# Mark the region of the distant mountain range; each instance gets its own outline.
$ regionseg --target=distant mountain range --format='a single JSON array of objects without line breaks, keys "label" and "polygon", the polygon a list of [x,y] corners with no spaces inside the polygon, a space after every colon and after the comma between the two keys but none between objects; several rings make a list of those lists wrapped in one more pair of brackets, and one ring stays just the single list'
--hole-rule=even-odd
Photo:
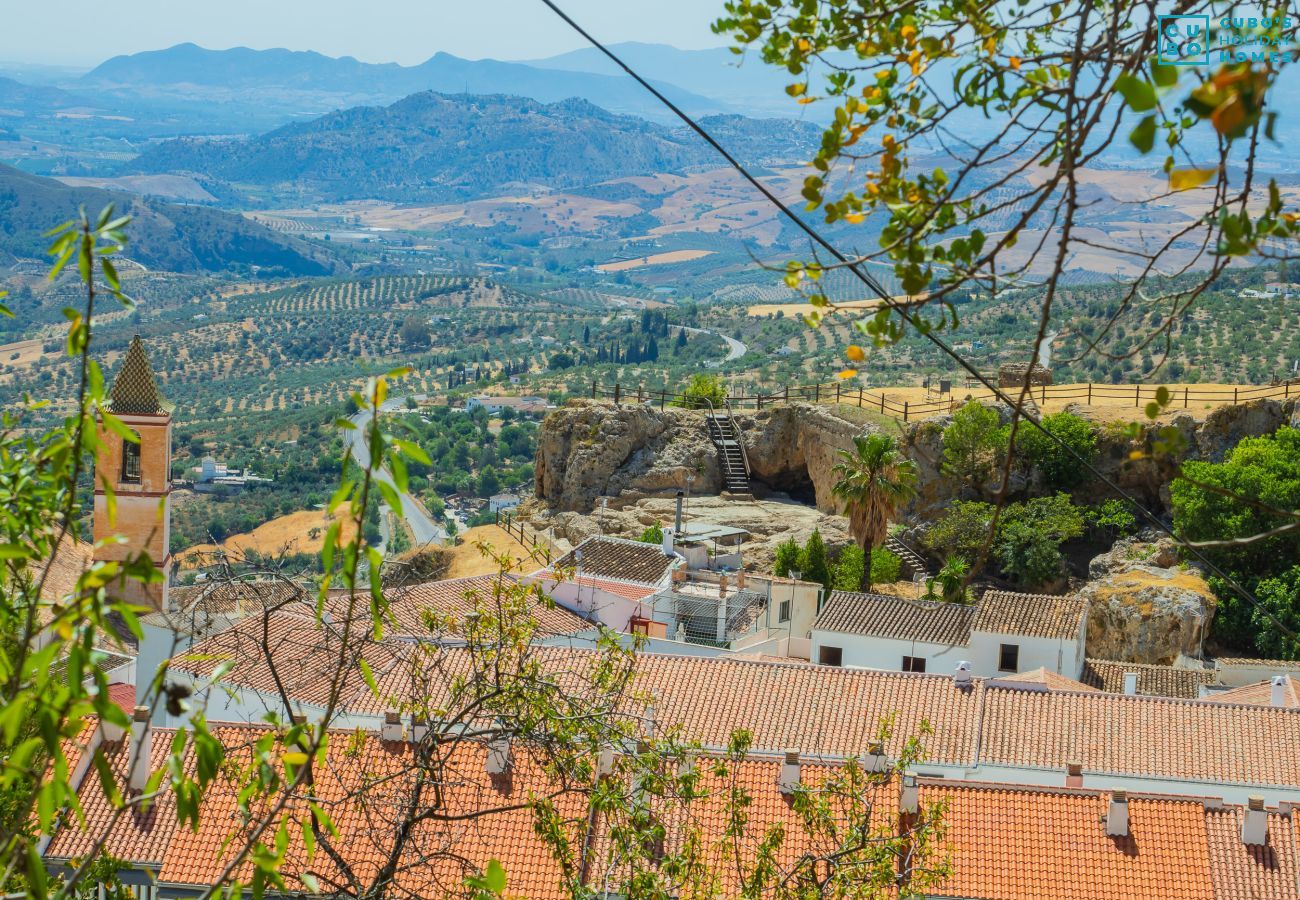
[{"label": "distant mountain range", "polygon": [[9,166],[0,165],[0,258],[43,258],[48,240],[41,235],[48,228],[64,220],[81,205],[93,214],[112,201],[120,212],[128,213],[134,218],[128,229],[128,257],[150,268],[181,272],[247,271],[254,266],[288,275],[328,275],[341,270],[337,261],[328,253],[297,239],[281,235],[239,215],[210,208],[172,204],[96,188],[68,186],[54,180],[31,175]]},{"label": "distant mountain range", "polygon": [[[351,57],[335,58],[309,51],[233,49],[213,50],[186,43],[165,49],[113,57],[79,79],[78,86],[127,99],[190,103],[205,101],[255,107],[264,115],[273,109],[283,116],[314,115],[341,107],[389,103],[413,93],[432,90],[444,93],[492,94],[509,93],[547,103],[573,98],[583,99],[613,112],[666,121],[671,115],[639,85],[623,75],[564,70],[488,59],[473,61],[440,52],[418,66],[364,63]],[[724,105],[666,82],[656,86],[676,103],[696,116],[731,110]]]},{"label": "distant mountain range", "polygon": [[[256,187],[250,194],[272,194],[276,203],[376,199],[400,202],[440,202],[475,198],[538,187],[567,189],[618,177],[680,171],[720,164],[717,156],[691,133],[607,111],[577,98],[549,104],[514,96],[447,95],[424,91],[386,107],[360,107],[331,113],[309,122],[295,123],[249,140],[180,139],[155,144],[125,168],[130,173],[191,175],[205,184],[215,178],[235,187]],[[736,115],[706,119],[747,160],[761,165],[805,159],[820,134],[814,126],[784,120],[751,120]]]}]

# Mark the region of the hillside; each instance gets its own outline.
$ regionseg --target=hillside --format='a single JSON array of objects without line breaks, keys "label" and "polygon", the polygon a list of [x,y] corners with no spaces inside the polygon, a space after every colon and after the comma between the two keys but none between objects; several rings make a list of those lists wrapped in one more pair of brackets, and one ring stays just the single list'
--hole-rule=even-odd
[{"label": "hillside", "polygon": [[247,270],[251,265],[291,275],[323,275],[332,273],[338,265],[330,255],[298,239],[283,236],[240,216],[211,208],[166,203],[118,192],[89,187],[74,187],[0,164],[0,258],[43,258],[47,243],[41,232],[66,218],[81,205],[94,212],[111,202],[133,217],[129,257],[149,268],[180,272]]},{"label": "hillside", "polygon": [[706,149],[698,142],[641,119],[615,115],[579,99],[547,104],[517,97],[445,95],[425,91],[383,108],[360,107],[332,113],[309,122],[290,125],[247,141],[174,140],[155,145],[129,164],[128,171],[140,173],[189,173],[273,190],[278,196],[305,200],[388,199],[404,202],[468,199],[506,190],[527,190],[530,185],[564,188],[624,176],[681,170],[710,160]]},{"label": "hillside", "polygon": [[[219,100],[222,105],[237,104],[301,116],[359,104],[384,104],[426,90],[482,94],[511,93],[547,103],[577,97],[618,112],[668,120],[669,114],[635,82],[623,75],[542,68],[490,59],[470,60],[439,52],[420,65],[371,64],[350,57],[334,58],[315,52],[280,49],[255,50],[244,47],[214,50],[187,43],[164,49],[111,58],[81,78],[81,85],[139,99],[179,101]],[[666,83],[656,85],[677,104],[697,115],[728,111],[725,105]]]}]

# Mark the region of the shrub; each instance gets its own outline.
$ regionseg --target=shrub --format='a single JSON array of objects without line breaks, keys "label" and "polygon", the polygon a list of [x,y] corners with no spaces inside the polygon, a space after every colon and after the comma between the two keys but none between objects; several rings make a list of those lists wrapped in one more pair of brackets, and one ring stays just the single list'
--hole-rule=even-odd
[{"label": "shrub", "polygon": [[1006,450],[1008,429],[1000,425],[997,411],[971,399],[953,414],[952,421],[944,430],[942,442],[943,452],[942,471],[947,475],[970,487],[977,489],[987,482]]},{"label": "shrub", "polygon": [[883,547],[877,547],[872,550],[871,557],[871,584],[888,584],[898,581],[901,576],[901,570],[902,562],[900,557]]},{"label": "shrub", "polygon": [[992,504],[976,501],[955,501],[924,534],[921,541],[926,548],[945,559],[960,555],[970,561],[977,558],[985,543],[992,521],[994,509]]},{"label": "shrub", "polygon": [[661,525],[656,522],[644,530],[638,539],[642,542],[653,544],[659,544],[663,542],[664,533]]},{"label": "shrub", "polygon": [[726,387],[718,376],[700,373],[693,376],[690,383],[683,391],[680,400],[675,404],[688,408],[704,407],[710,404],[716,408],[723,405],[727,397]]},{"label": "shrub", "polygon": [[861,591],[863,580],[865,555],[861,547],[851,544],[845,546],[839,553],[832,570],[832,585],[833,590],[850,591]]},{"label": "shrub", "polygon": [[1127,502],[1113,497],[1086,511],[1085,516],[1091,526],[1102,531],[1112,539],[1135,533],[1137,529],[1137,522]]},{"label": "shrub", "polygon": [[775,553],[773,566],[775,575],[779,577],[789,577],[791,570],[799,568],[800,547],[792,537],[777,546]]},{"label": "shrub", "polygon": [[831,576],[829,560],[827,550],[819,530],[814,529],[807,543],[799,555],[799,562],[803,580],[820,583],[825,587],[829,588],[831,584]]},{"label": "shrub", "polygon": [[1023,460],[1041,471],[1048,485],[1053,488],[1071,488],[1083,482],[1087,476],[1087,471],[1072,454],[1071,450],[1090,464],[1096,456],[1098,436],[1095,428],[1087,421],[1071,413],[1062,412],[1042,418],[1044,428],[1064,443],[1064,447],[1039,430],[1024,424],[1017,430],[1016,449]]}]

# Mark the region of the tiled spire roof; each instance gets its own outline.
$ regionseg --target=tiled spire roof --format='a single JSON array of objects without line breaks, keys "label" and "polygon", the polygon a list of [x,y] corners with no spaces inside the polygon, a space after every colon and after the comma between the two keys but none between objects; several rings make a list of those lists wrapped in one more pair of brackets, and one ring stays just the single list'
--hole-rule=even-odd
[{"label": "tiled spire roof", "polygon": [[165,412],[162,398],[157,388],[153,372],[140,336],[136,335],[131,341],[122,366],[117,375],[111,389],[111,411],[120,414],[157,414]]}]

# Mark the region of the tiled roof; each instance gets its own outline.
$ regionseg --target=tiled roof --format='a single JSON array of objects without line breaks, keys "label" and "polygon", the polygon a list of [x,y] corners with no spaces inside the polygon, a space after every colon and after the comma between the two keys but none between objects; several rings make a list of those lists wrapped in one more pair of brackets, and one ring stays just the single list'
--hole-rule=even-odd
[{"label": "tiled roof", "polygon": [[1289,817],[1269,814],[1266,845],[1255,847],[1245,845],[1241,838],[1242,811],[1238,808],[1205,811],[1205,822],[1213,889],[1216,900],[1293,900],[1298,895],[1296,842],[1292,832],[1297,822],[1295,812]]},{"label": "tiled roof", "polygon": [[[651,585],[657,585],[676,561],[676,556],[665,556],[660,545],[607,536],[591,536],[553,565],[557,568],[576,568],[581,575],[611,578]],[[582,559],[578,563],[579,552]]]},{"label": "tiled roof", "polygon": [[1069,762],[1080,762],[1087,771],[1193,781],[1205,784],[1232,783],[1286,786],[1300,784],[1300,756],[1293,751],[1300,743],[1300,711],[1104,693],[1030,692],[1003,689],[986,683],[983,688],[983,714],[980,726],[980,765],[1022,766],[1063,771]]},{"label": "tiled roof", "polygon": [[[426,609],[457,620],[479,608],[493,608],[497,597],[507,597],[495,587],[498,583],[515,582],[511,576],[492,574],[480,576],[423,583],[396,591],[389,599],[390,607],[403,633],[417,635],[428,634],[428,629],[422,620],[421,612]],[[532,590],[527,597],[528,613],[538,625],[540,635],[571,635],[594,628],[593,623],[557,604],[541,590]]]},{"label": "tiled roof", "polygon": [[[1217,691],[1207,695],[1206,699],[1217,703],[1231,703],[1272,706],[1272,679],[1267,679],[1252,684],[1223,691]],[[1283,706],[1290,708],[1300,707],[1300,680],[1293,676],[1283,676]]]},{"label": "tiled roof", "polygon": [[[1269,812],[1266,845],[1246,847],[1241,840],[1241,809],[1193,798],[1129,794],[1129,835],[1108,837],[1104,820],[1111,796],[1095,790],[1020,787],[920,778],[918,784],[922,807],[940,806],[943,831],[932,865],[945,864],[938,884],[923,887],[926,897],[992,900],[1090,900],[1101,897],[1146,900],[1277,900],[1296,897],[1297,867],[1293,814]],[[465,876],[493,858],[503,861],[510,897],[555,898],[570,896],[548,846],[538,838],[527,797],[556,789],[526,745],[516,741],[512,777],[498,780],[485,774],[485,747],[468,740],[448,749],[441,763],[438,791],[446,823],[431,819],[415,825],[390,887],[397,896],[459,896]],[[403,742],[381,742],[373,732],[336,731],[316,772],[310,793],[329,813],[338,832],[331,845],[364,882],[374,878],[389,851],[406,802],[420,789],[413,747]],[[202,800],[199,829],[177,828],[172,795],[165,788],[151,813],[122,815],[104,850],[126,862],[157,869],[161,885],[207,886],[216,880],[247,832],[236,806],[249,746],[266,731],[261,727],[215,725],[212,732],[228,749],[231,764],[223,766]],[[747,827],[739,845],[742,865],[751,862],[756,842],[780,824],[787,836],[774,861],[787,868],[806,852],[816,856],[841,846],[805,831],[795,807],[777,786],[778,759],[753,755],[720,774],[704,758],[697,762],[699,799],[685,808],[656,801],[668,845],[679,848],[686,834],[698,837],[718,896],[738,895],[726,799],[732,788],[745,794]],[[53,862],[83,854],[116,813],[103,797],[96,775],[88,772],[78,791],[86,817],[85,829],[71,816],[46,851]],[[625,868],[610,852],[606,821],[598,816],[589,843],[574,829],[567,836],[586,856],[581,868],[593,884],[616,885]],[[309,868],[324,887],[340,876],[329,856],[319,852],[308,862],[299,828],[289,828],[283,868],[290,890],[299,888],[296,875]],[[892,832],[898,825],[898,783],[890,780],[864,788],[872,827]],[[584,820],[585,796],[572,788],[555,795],[556,813],[570,822]],[[836,771],[834,766],[804,759],[799,783],[814,790]],[[153,737],[152,767],[163,765],[173,732],[158,728]],[[120,780],[127,755],[125,747],[109,748],[105,758]],[[292,816],[304,812],[303,798],[294,794],[285,805]],[[235,877],[248,875],[247,864],[236,868]],[[423,790],[433,790],[425,769]],[[480,816],[456,820],[471,809]]]},{"label": "tiled roof", "polygon": [[1072,638],[1078,635],[1087,609],[1087,600],[1071,595],[1048,595],[1016,593],[991,589],[983,595],[978,604],[978,613],[971,630],[1031,637],[1054,638]]},{"label": "tiled roof", "polygon": [[162,398],[156,386],[154,375],[142,340],[137,334],[131,341],[122,364],[114,380],[111,390],[111,411],[120,414],[134,414],[155,415],[165,412]]},{"label": "tiled roof", "polygon": [[1009,684],[1041,685],[1047,690],[1092,692],[1097,689],[1043,667],[1019,673],[998,676],[995,683],[1000,685]]},{"label": "tiled roof", "polygon": [[1215,660],[1216,667],[1263,667],[1294,671],[1300,671],[1300,661],[1292,661],[1273,659],[1239,658],[1220,657]]},{"label": "tiled roof", "polygon": [[1200,697],[1200,686],[1214,684],[1216,677],[1213,670],[1180,668],[1172,666],[1090,659],[1086,660],[1080,680],[1086,684],[1110,693],[1123,693],[1123,675],[1131,671],[1137,674],[1137,693],[1143,695],[1193,699]]},{"label": "tiled roof", "polygon": [[545,570],[530,576],[541,580],[549,590],[558,583],[575,584],[582,588],[592,588],[616,595],[634,601],[641,601],[655,593],[658,588],[650,585],[629,583],[606,578],[598,578],[585,575],[571,577],[558,581],[555,572]]},{"label": "tiled roof", "polygon": [[943,817],[951,850],[952,875],[928,896],[1022,900],[1091,900],[1095,898],[1160,898],[1164,900],[1214,900],[1204,808],[1200,802],[1129,798],[1130,834],[1126,837],[1109,837],[1100,818],[1107,812],[1108,798],[1098,792],[1007,789],[985,786],[925,785],[920,795],[922,801],[945,801],[947,808]]},{"label": "tiled roof", "polygon": [[908,599],[878,594],[836,591],[832,593],[815,622],[812,629],[911,641],[920,641],[956,646],[967,644],[977,611],[975,607],[959,604]]}]

